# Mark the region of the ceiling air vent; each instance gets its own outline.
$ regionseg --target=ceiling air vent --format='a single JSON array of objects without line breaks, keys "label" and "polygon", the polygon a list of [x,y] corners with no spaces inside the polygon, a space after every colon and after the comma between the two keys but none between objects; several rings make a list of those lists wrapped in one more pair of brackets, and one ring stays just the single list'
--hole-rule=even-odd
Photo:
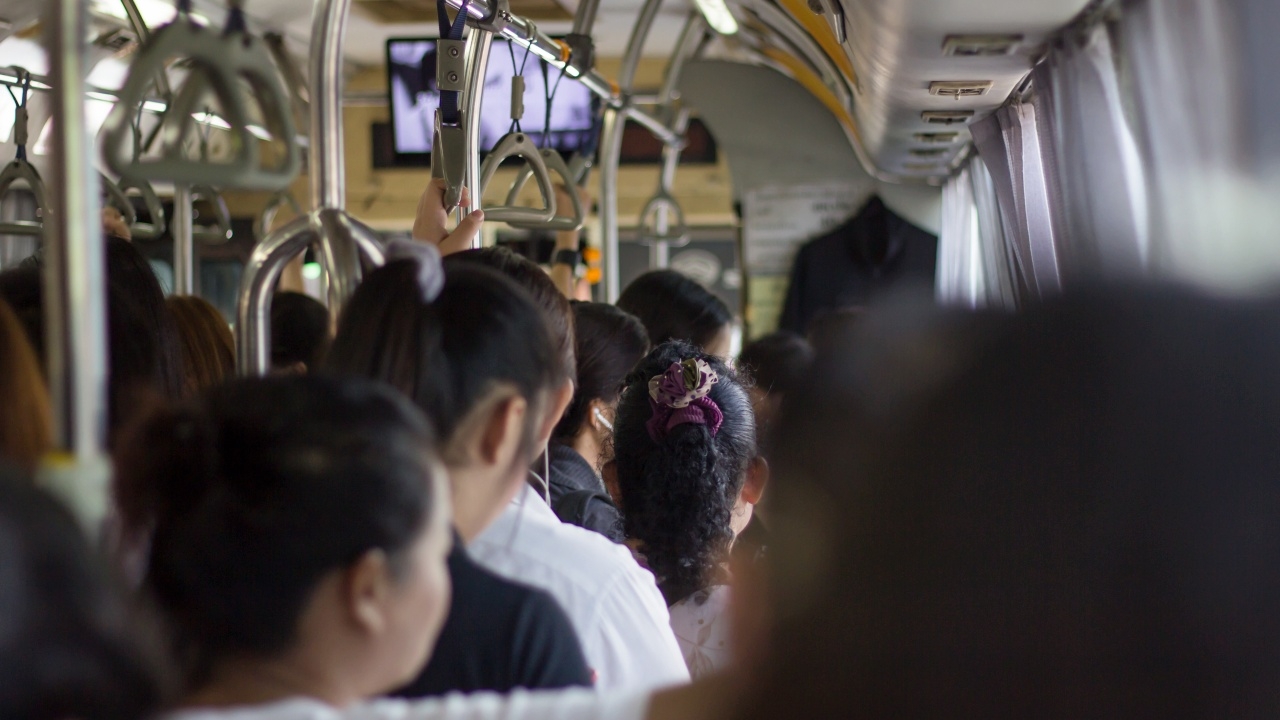
[{"label": "ceiling air vent", "polygon": [[929,90],[932,95],[957,99],[983,96],[992,89],[993,81],[935,81],[930,84]]},{"label": "ceiling air vent", "polygon": [[97,36],[93,41],[93,46],[104,48],[114,53],[118,53],[134,44],[135,40],[134,36],[130,33],[118,28],[116,28]]},{"label": "ceiling air vent", "polygon": [[933,144],[951,144],[957,142],[960,138],[960,132],[930,132],[928,133],[915,133],[914,138],[918,141]]},{"label": "ceiling air vent", "polygon": [[941,158],[950,153],[953,149],[946,147],[939,148],[913,148],[908,151],[912,157],[922,159],[936,159]]},{"label": "ceiling air vent", "polygon": [[922,113],[922,118],[926,123],[948,125],[966,122],[974,116],[974,111],[970,110],[957,110],[953,111],[926,111]]},{"label": "ceiling air vent", "polygon": [[937,163],[919,162],[907,162],[902,165],[905,171],[916,173],[930,173],[940,171],[941,166]]},{"label": "ceiling air vent", "polygon": [[991,35],[956,35],[948,36],[944,42],[943,51],[945,56],[968,57],[994,57],[1011,55],[1022,43],[1025,38],[1019,34],[995,34]]}]

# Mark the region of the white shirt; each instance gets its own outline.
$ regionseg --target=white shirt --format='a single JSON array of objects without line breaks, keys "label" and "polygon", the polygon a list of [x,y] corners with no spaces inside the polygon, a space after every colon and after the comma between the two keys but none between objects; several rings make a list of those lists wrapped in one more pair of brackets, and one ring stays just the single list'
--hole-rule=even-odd
[{"label": "white shirt", "polygon": [[732,599],[729,585],[718,585],[696,592],[671,606],[670,610],[671,624],[688,666],[691,676],[696,679],[726,668],[732,660],[731,651],[729,605]]},{"label": "white shirt", "polygon": [[601,694],[586,690],[531,693],[520,691],[507,695],[484,693],[466,695],[454,693],[440,698],[413,701],[385,699],[362,703],[339,709],[312,699],[298,698],[272,703],[231,708],[183,710],[162,716],[161,720],[644,720],[649,702],[648,695],[622,694]]},{"label": "white shirt", "polygon": [[497,520],[467,546],[475,561],[503,577],[545,590],[561,604],[576,629],[589,665],[597,673],[597,689],[650,689],[688,683],[690,675],[672,630],[666,605],[651,573],[639,566],[628,550],[594,532],[561,522],[547,504],[527,484]]}]

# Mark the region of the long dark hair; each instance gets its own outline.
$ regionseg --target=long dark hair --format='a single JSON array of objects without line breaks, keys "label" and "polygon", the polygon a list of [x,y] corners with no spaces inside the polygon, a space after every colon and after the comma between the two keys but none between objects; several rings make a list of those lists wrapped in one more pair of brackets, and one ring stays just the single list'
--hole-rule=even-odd
[{"label": "long dark hair", "polygon": [[[613,448],[627,536],[642,541],[644,554],[659,580],[659,586],[670,605],[705,587],[719,564],[724,561],[734,538],[730,519],[751,462],[756,456],[755,426],[749,396],[733,371],[719,358],[703,353],[684,342],[668,342],[651,351],[629,376],[617,410]],[[657,444],[645,428],[651,416],[649,380],[666,372],[671,365],[691,358],[704,360],[720,376],[709,395],[723,413],[723,423],[714,437],[706,424],[678,424]]]},{"label": "long dark hair", "polygon": [[479,265],[491,268],[510,279],[527,292],[542,313],[561,361],[557,383],[575,379],[576,373],[574,316],[570,309],[570,302],[557,287],[544,270],[534,262],[503,247],[493,247],[463,251],[449,255],[443,260],[446,273],[456,266]]},{"label": "long dark hair", "polygon": [[[541,313],[524,291],[496,271],[470,264],[449,267],[442,292],[433,302],[424,301],[420,287],[418,260],[395,260],[368,275],[346,307],[326,363],[328,372],[373,378],[388,383],[410,397],[430,417],[447,449],[463,419],[499,384],[512,384],[533,410],[539,408],[559,374],[559,360]],[[531,444],[539,413],[532,411],[527,416],[526,444]]]},{"label": "long dark hair", "polygon": [[178,333],[182,357],[187,379],[187,393],[193,394],[235,377],[235,342],[229,327],[219,310],[206,300],[197,296],[171,296],[166,299],[166,305],[172,314]]},{"label": "long dark hair", "polygon": [[31,479],[0,466],[0,717],[30,720],[62,720],[69,717],[90,720],[143,720],[160,707],[163,695],[157,654],[150,651],[136,617],[126,606],[124,593],[111,581],[100,558],[91,549],[79,524],[59,503],[36,488]]},{"label": "long dark hair", "polygon": [[555,430],[553,438],[562,441],[569,441],[577,435],[587,421],[590,405],[593,401],[614,402],[619,396],[626,375],[649,350],[648,335],[639,320],[614,306],[602,303],[574,302],[572,306],[574,318],[575,342],[575,353],[577,361],[577,383],[573,399]]},{"label": "long dark hair", "polygon": [[1269,718],[1280,712],[1274,685],[1280,669],[1280,485],[1280,446],[1273,440],[1280,423],[1280,302],[1217,300],[1174,289],[1085,290],[1014,316],[872,312],[850,335],[824,344],[806,383],[784,401],[774,469],[781,481],[772,503],[771,605],[778,610],[769,645],[773,652],[742,717],[916,717]]},{"label": "long dark hair", "polygon": [[373,549],[383,550],[396,566],[430,518],[433,439],[427,422],[413,406],[388,388],[356,378],[280,377],[239,381],[213,389],[195,403],[156,414],[139,426],[120,452],[117,503],[129,529],[153,528],[145,585],[171,623],[190,682],[200,682],[214,661],[233,656],[271,657],[292,643],[298,619],[318,579]]},{"label": "long dark hair", "polygon": [[694,280],[678,272],[670,270],[655,270],[643,274],[630,283],[617,300],[617,306],[640,319],[647,331],[651,342],[656,344],[672,340],[680,340],[691,343],[701,349],[707,348],[724,328],[733,322],[732,313],[721,299]]}]

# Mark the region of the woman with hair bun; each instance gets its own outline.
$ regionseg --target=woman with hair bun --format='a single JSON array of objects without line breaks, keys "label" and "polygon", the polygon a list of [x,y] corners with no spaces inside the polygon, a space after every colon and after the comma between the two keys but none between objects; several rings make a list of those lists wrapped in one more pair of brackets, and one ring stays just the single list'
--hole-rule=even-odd
[{"label": "woman with hair bun", "polygon": [[726,565],[735,537],[746,527],[767,481],[767,465],[758,454],[751,400],[739,377],[720,359],[683,342],[667,342],[650,353],[630,375],[617,409],[611,469],[620,497],[626,532],[647,560],[670,607],[672,626],[694,679],[728,665],[730,653],[728,633],[729,576]]}]

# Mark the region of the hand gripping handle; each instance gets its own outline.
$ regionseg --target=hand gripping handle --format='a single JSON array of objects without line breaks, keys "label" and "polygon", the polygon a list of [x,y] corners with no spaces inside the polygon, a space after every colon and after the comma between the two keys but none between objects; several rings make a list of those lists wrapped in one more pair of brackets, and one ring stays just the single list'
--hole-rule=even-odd
[{"label": "hand gripping handle", "polygon": [[505,134],[486,158],[481,169],[481,192],[488,187],[502,162],[509,157],[519,157],[524,159],[536,180],[544,202],[543,209],[507,205],[483,209],[486,219],[498,222],[529,224],[543,227],[556,216],[556,200],[548,169],[541,153],[529,136],[521,132]]},{"label": "hand gripping handle", "polygon": [[[573,216],[556,216],[543,223],[526,223],[517,221],[507,223],[515,228],[534,230],[543,229],[561,232],[575,232],[581,229],[585,221],[585,210],[578,192],[577,176],[556,150],[545,148],[540,151],[543,162],[549,171],[559,176],[571,200],[573,211]],[[534,172],[531,166],[525,165],[518,174],[508,194],[506,202],[509,206],[514,205],[519,194]]]},{"label": "hand gripping handle", "polygon": [[121,214],[126,225],[132,230],[137,223],[137,213],[131,201],[117,184],[104,174],[99,173],[100,184],[104,198],[105,206],[115,207]]},{"label": "hand gripping handle", "polygon": [[[7,194],[14,182],[25,182],[34,196],[38,212],[41,216],[47,208],[43,183],[37,170],[27,160],[15,159],[0,172],[0,198]],[[0,222],[0,235],[12,235],[39,236],[43,234],[43,219],[34,221],[20,220]]]},{"label": "hand gripping handle", "polygon": [[[689,232],[682,209],[674,197],[664,188],[660,188],[657,192],[646,204],[641,213],[639,223],[639,240],[646,243],[663,242],[678,245],[688,244]],[[658,232],[656,228],[648,225],[650,218],[656,219],[658,212],[665,208],[674,218],[668,218],[668,230],[664,233]]]}]

